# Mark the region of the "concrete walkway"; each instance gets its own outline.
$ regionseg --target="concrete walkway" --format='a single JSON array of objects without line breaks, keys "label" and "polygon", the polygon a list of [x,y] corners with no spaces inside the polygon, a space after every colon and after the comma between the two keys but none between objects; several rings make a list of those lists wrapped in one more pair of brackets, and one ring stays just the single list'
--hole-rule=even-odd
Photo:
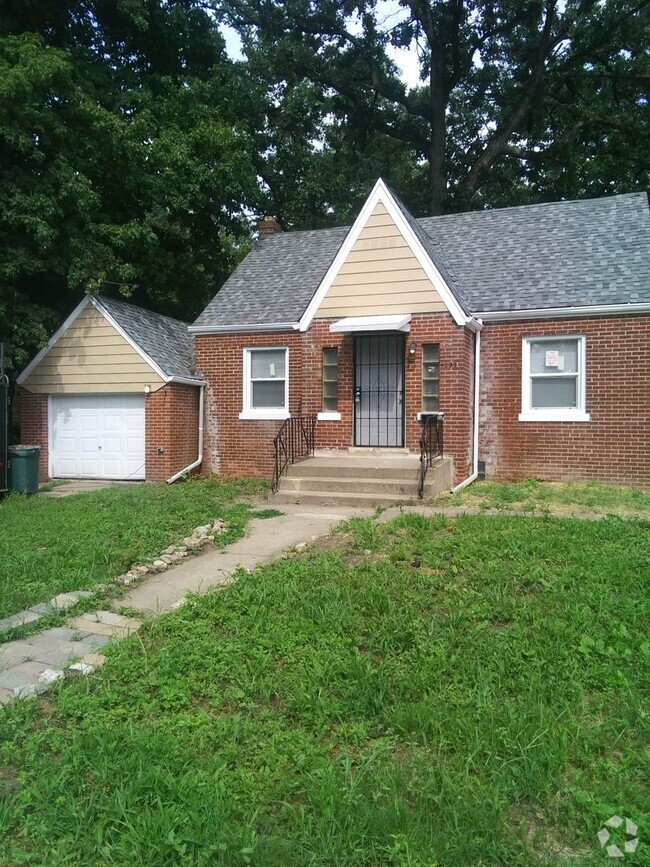
[{"label": "concrete walkway", "polygon": [[[45,484],[45,490],[39,492],[39,496],[46,497],[59,498],[77,494],[91,492],[117,486],[131,486],[141,484],[144,482],[124,481],[115,481],[84,479],[73,479],[69,480],[53,479]],[[54,487],[49,490],[47,486],[54,483]]]},{"label": "concrete walkway", "polygon": [[[175,567],[145,579],[126,593],[117,603],[141,613],[143,619],[176,608],[188,593],[203,593],[213,587],[229,584],[233,573],[240,567],[249,570],[274,560],[289,550],[328,534],[337,524],[348,518],[375,515],[375,509],[347,506],[319,506],[304,504],[283,505],[284,513],[278,517],[250,520],[245,536],[225,549],[211,549],[196,557],[188,557]],[[104,657],[96,652],[111,640],[138,631],[142,621],[138,618],[125,617],[109,611],[97,611],[72,618],[66,626],[49,629],[29,637],[0,645],[0,705],[41,692],[67,674],[90,674],[103,663]],[[438,515],[454,518],[460,515],[487,515],[544,517],[516,510],[481,510],[464,507],[438,507],[424,505],[389,508],[376,518],[381,523],[405,513],[417,513],[432,517]],[[61,594],[45,606],[66,607],[85,593],[78,590],[76,594]],[[586,520],[600,520],[604,516],[583,513],[570,516]],[[267,508],[272,504],[265,500],[259,506]],[[71,659],[79,659],[78,663],[70,665]]]},{"label": "concrete walkway", "polygon": [[326,535],[341,521],[354,515],[359,517],[371,514],[371,509],[364,510],[351,507],[316,507],[296,504],[283,508],[284,514],[278,517],[263,519],[252,519],[248,524],[246,536],[224,549],[211,550],[199,557],[187,558],[181,565],[153,577],[126,593],[120,604],[134,609],[146,615],[155,614],[168,610],[189,592],[203,593],[212,587],[227,583],[232,573],[239,567],[250,570],[261,564],[270,562],[297,545]]},{"label": "concrete walkway", "polygon": [[[265,519],[253,519],[249,522],[246,535],[226,549],[210,549],[199,556],[187,558],[177,566],[145,580],[138,586],[128,591],[118,604],[141,612],[144,617],[153,616],[176,607],[189,592],[203,593],[212,587],[228,584],[235,569],[240,567],[251,570],[261,564],[270,562],[294,547],[328,534],[338,523],[352,516],[362,517],[373,513],[369,509],[297,506],[288,506],[281,516]],[[42,692],[66,674],[90,674],[103,663],[104,657],[96,652],[111,640],[137,631],[142,623],[140,619],[121,616],[108,611],[98,611],[73,618],[66,626],[49,629],[22,640],[11,641],[0,646],[0,705]],[[74,658],[80,662],[69,666]]]}]

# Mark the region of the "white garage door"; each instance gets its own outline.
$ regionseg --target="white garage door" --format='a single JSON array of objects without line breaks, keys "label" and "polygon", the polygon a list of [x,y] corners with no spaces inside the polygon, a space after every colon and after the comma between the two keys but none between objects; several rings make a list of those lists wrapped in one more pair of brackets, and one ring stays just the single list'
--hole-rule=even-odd
[{"label": "white garage door", "polygon": [[143,395],[62,395],[51,397],[50,412],[50,446],[51,476],[56,477],[122,479],[145,479],[145,408]]}]

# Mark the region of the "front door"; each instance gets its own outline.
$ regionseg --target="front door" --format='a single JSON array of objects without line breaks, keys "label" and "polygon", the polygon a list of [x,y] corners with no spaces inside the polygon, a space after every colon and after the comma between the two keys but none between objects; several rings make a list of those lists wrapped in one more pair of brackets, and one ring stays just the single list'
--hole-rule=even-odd
[{"label": "front door", "polygon": [[354,394],[355,416],[355,445],[370,447],[402,447],[404,443],[404,371],[405,339],[403,334],[356,335],[354,344],[355,354],[355,373]]}]

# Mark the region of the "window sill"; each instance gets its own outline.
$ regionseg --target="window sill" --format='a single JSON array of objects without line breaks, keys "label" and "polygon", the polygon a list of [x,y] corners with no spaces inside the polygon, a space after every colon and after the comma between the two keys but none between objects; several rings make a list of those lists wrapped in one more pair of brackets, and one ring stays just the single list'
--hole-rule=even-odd
[{"label": "window sill", "polygon": [[282,409],[270,409],[266,410],[244,410],[239,415],[239,420],[285,420],[290,417],[290,413]]},{"label": "window sill", "polygon": [[580,411],[558,411],[550,412],[534,412],[530,411],[520,413],[517,419],[521,422],[590,422],[590,414]]},{"label": "window sill", "polygon": [[317,415],[317,420],[322,421],[341,421],[341,412],[318,412]]},{"label": "window sill", "polygon": [[422,412],[417,412],[416,417],[417,421],[421,421],[423,416],[436,416],[444,419],[444,412],[436,411],[420,411]]}]

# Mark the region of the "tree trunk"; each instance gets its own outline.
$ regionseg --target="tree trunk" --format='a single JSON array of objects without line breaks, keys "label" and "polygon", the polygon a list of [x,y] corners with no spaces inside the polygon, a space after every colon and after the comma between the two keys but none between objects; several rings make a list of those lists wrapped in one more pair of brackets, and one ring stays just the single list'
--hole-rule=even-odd
[{"label": "tree trunk", "polygon": [[441,51],[432,51],[432,57],[430,77],[431,108],[430,117],[430,142],[429,157],[430,189],[429,216],[436,216],[444,213],[447,196],[446,139],[446,114],[447,96],[444,85],[444,59]]}]

